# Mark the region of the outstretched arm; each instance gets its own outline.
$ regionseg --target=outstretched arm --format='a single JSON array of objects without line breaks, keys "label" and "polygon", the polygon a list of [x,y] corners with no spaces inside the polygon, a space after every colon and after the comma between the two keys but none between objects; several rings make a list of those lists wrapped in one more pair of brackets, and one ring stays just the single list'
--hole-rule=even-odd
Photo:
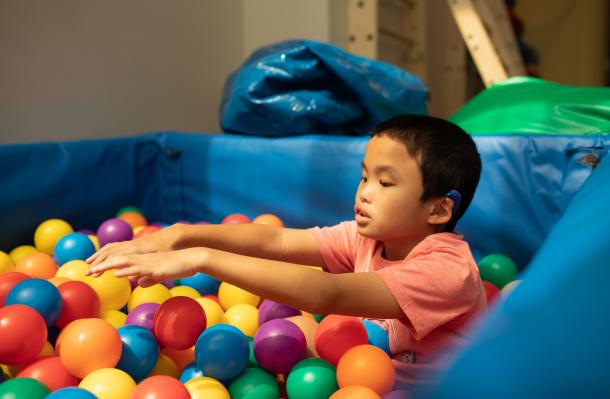
[{"label": "outstretched arm", "polygon": [[398,318],[404,315],[382,279],[374,273],[357,273],[333,274],[322,272],[296,264],[250,257],[207,248],[191,248],[177,251],[152,254],[117,256],[90,268],[90,272],[98,273],[111,269],[118,269],[116,275],[138,279],[140,284],[146,286],[162,281],[190,275],[196,272],[206,273],[218,279],[240,287],[257,295],[313,313],[328,314],[338,314],[376,318]]}]

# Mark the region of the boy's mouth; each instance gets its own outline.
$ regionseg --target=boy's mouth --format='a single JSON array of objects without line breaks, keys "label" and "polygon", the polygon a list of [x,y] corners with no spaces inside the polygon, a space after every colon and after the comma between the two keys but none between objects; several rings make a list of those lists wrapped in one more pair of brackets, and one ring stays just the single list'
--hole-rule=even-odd
[{"label": "boy's mouth", "polygon": [[370,221],[371,218],[370,215],[361,208],[359,206],[355,206],[354,209],[355,215],[355,219],[358,224],[366,223]]}]

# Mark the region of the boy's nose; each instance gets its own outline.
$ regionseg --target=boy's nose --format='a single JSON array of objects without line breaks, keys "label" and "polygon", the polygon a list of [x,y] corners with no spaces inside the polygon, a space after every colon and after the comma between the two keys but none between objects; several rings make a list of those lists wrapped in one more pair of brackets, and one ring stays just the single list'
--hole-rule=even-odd
[{"label": "boy's nose", "polygon": [[369,203],[371,194],[370,190],[367,185],[365,185],[360,189],[359,193],[359,197],[362,202],[366,202]]}]

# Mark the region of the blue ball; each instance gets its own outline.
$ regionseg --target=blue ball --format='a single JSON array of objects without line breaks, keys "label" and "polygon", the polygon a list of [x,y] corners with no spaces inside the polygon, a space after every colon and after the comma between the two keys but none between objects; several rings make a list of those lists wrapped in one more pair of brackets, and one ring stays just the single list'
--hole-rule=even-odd
[{"label": "blue ball", "polygon": [[52,325],[60,316],[63,306],[63,302],[58,290],[53,284],[46,280],[35,278],[31,278],[20,282],[13,287],[6,298],[5,305],[20,304],[29,306],[35,309],[44,319],[48,327]]},{"label": "blue ball", "polygon": [[376,323],[372,321],[368,320],[362,320],[368,335],[368,343],[377,347],[385,351],[389,355],[391,356],[388,334],[383,327]]},{"label": "blue ball", "polygon": [[179,379],[182,383],[186,383],[192,379],[204,376],[204,374],[197,366],[196,362],[192,362],[186,366],[180,375]]},{"label": "blue ball", "polygon": [[191,287],[197,290],[202,296],[212,294],[216,294],[220,285],[220,281],[206,274],[202,273],[196,273],[195,275],[188,277],[180,279],[180,284]]},{"label": "blue ball", "polygon": [[75,387],[67,387],[59,389],[53,392],[49,395],[44,398],[46,399],[96,399],[96,396],[92,393],[84,389]]},{"label": "blue ball", "polygon": [[198,368],[207,376],[220,380],[229,380],[237,376],[248,366],[249,356],[249,347],[247,338],[240,330],[233,326],[225,324],[217,324],[207,329],[201,334],[196,343],[195,350],[195,357]]},{"label": "blue ball", "polygon": [[56,243],[54,250],[54,260],[60,265],[72,260],[85,260],[95,252],[95,246],[88,236],[82,233],[74,232],[65,235]]},{"label": "blue ball", "polygon": [[116,368],[124,371],[137,381],[147,376],[154,368],[158,360],[160,349],[155,337],[149,330],[141,326],[135,325],[125,325],[117,329],[122,342],[122,350],[120,358]]}]

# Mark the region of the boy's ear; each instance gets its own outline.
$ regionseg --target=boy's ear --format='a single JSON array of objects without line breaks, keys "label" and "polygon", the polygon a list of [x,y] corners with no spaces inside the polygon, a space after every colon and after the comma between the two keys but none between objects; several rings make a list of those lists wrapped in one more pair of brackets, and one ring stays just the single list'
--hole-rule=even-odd
[{"label": "boy's ear", "polygon": [[437,199],[431,204],[431,208],[430,212],[428,216],[428,223],[437,225],[444,224],[448,223],[451,219],[452,215],[452,211],[454,204],[452,199],[448,197],[444,197]]}]

